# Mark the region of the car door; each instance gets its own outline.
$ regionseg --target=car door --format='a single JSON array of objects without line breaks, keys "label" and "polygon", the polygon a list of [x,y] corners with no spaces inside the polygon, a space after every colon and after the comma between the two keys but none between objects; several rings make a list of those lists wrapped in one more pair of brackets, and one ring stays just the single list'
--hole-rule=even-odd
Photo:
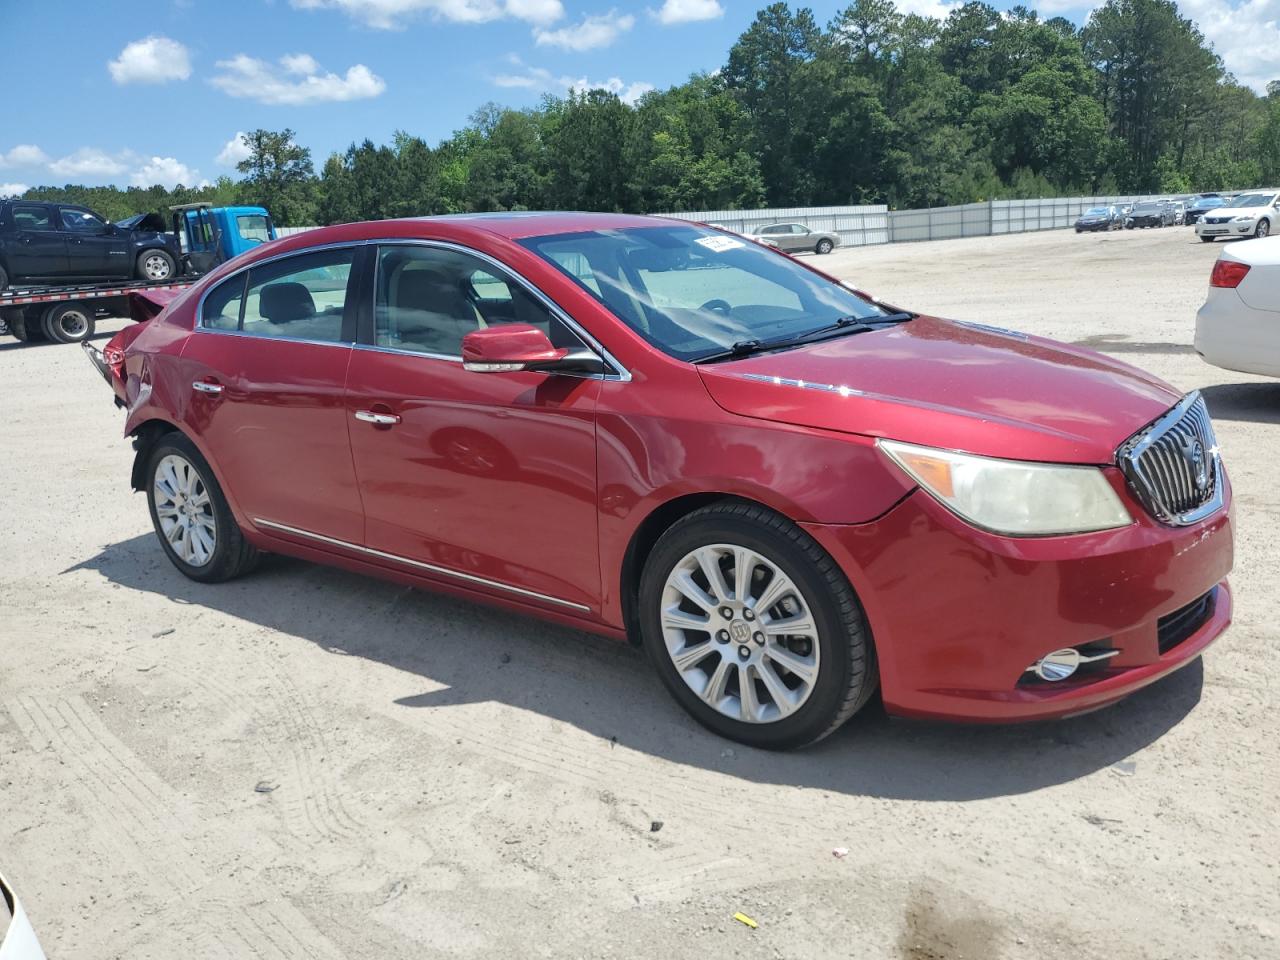
[{"label": "car door", "polygon": [[65,235],[56,228],[54,208],[49,204],[16,202],[10,206],[10,229],[6,245],[7,269],[12,283],[22,279],[49,280],[65,278],[68,274],[68,261]]},{"label": "car door", "polygon": [[256,264],[213,287],[202,299],[197,326],[182,352],[183,373],[178,388],[191,391],[185,414],[185,427],[200,440],[236,503],[252,523],[271,532],[316,542],[318,538],[358,544],[363,540],[363,516],[352,463],[344,397],[345,380],[355,337],[355,298],[348,291],[359,275],[352,267],[360,247],[333,247],[288,255]]},{"label": "car door", "polygon": [[354,460],[365,511],[367,547],[393,564],[422,570],[441,579],[567,610],[596,609],[600,594],[596,508],[595,411],[601,378],[528,372],[478,373],[463,369],[460,344],[467,331],[512,320],[542,327],[557,345],[578,347],[584,344],[538,294],[488,259],[456,248],[425,244],[387,244],[378,249],[373,301],[348,373],[347,413]]},{"label": "car door", "polygon": [[789,232],[786,236],[787,245],[786,249],[790,252],[811,250],[814,245],[810,231],[801,224],[791,224]]},{"label": "car door", "polygon": [[83,207],[59,206],[59,227],[65,235],[68,259],[68,274],[73,277],[115,279],[127,279],[133,274],[127,233],[115,227],[99,216]]}]

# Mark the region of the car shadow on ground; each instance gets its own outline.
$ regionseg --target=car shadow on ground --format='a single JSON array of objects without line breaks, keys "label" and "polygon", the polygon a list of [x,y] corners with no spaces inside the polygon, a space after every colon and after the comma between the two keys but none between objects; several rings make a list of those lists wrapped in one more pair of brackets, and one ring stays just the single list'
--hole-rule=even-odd
[{"label": "car shadow on ground", "polygon": [[1210,385],[1200,389],[1213,419],[1218,420],[1245,421],[1261,423],[1280,423],[1280,381],[1267,382],[1250,382]]},{"label": "car shadow on ground", "polygon": [[[396,699],[390,713],[421,708],[494,701],[545,715],[611,742],[677,763],[702,767],[755,782],[803,786],[853,795],[918,800],[967,800],[1025,793],[1104,770],[1160,738],[1193,710],[1201,697],[1204,671],[1199,660],[1109,709],[1064,721],[1027,725],[965,726],[890,719],[875,701],[839,731],[812,749],[784,754],[759,751],[726,741],[697,726],[670,698],[640,651],[627,645],[462,600],[283,557],[269,557],[253,575],[231,583],[209,586],[189,581],[172,568],[149,533],[108,547],[69,570],[94,570],[112,583],[165,597],[176,604],[201,606],[314,643],[332,654],[335,680],[343,673],[345,657],[359,656],[424,678],[426,692]],[[160,614],[154,624],[139,624],[146,633],[173,625]],[[156,643],[158,650],[181,638],[182,629]],[[334,682],[331,696],[341,696],[343,684]]]}]

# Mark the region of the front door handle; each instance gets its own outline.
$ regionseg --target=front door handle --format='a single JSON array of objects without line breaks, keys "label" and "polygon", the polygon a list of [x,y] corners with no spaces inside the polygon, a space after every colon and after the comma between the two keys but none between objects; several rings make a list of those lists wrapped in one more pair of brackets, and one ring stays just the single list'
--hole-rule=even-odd
[{"label": "front door handle", "polygon": [[222,384],[204,381],[197,381],[192,384],[193,391],[213,395],[219,395],[223,393],[224,387]]},{"label": "front door handle", "polygon": [[353,416],[360,421],[380,426],[392,426],[401,423],[401,417],[397,415],[391,414],[380,413],[368,410],[357,410]]}]

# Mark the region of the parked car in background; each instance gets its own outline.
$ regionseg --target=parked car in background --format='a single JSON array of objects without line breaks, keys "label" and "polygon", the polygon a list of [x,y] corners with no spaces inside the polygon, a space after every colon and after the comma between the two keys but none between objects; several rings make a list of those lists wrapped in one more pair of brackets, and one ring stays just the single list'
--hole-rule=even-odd
[{"label": "parked car in background", "polygon": [[1173,212],[1170,206],[1164,201],[1143,201],[1135,204],[1126,219],[1125,228],[1130,229],[1152,227],[1162,227],[1173,224]]},{"label": "parked car in background", "polygon": [[260,551],[288,554],[472,597],[642,645],[673,697],[707,728],[762,748],[800,747],[832,733],[880,688],[886,709],[904,715],[999,721],[1073,715],[1113,702],[1192,661],[1230,623],[1231,491],[1203,399],[1099,353],[1009,331],[916,315],[854,291],[815,269],[700,224],[619,214],[515,214],[354,223],[289,237],[218,267],[148,322],[123,329],[101,351],[84,346],[126,412],[124,432],[136,439],[132,484],[145,491],[159,549],[189,579],[216,583],[250,571]]},{"label": "parked car in background", "polygon": [[1223,201],[1220,195],[1216,193],[1206,193],[1197,195],[1187,202],[1183,221],[1184,225],[1193,225],[1206,212],[1222,205]]},{"label": "parked car in background", "polygon": [[45,960],[45,954],[18,898],[2,876],[0,876],[0,960]]},{"label": "parked car in background", "polygon": [[840,244],[840,236],[833,232],[815,231],[802,224],[796,223],[781,223],[764,226],[756,230],[756,236],[769,242],[769,244],[789,253],[802,252],[829,253]]},{"label": "parked car in background", "polygon": [[1178,200],[1171,200],[1167,202],[1172,212],[1174,225],[1182,225],[1184,221],[1186,209],[1186,205],[1184,201]]},{"label": "parked car in background", "polygon": [[162,282],[176,276],[181,254],[177,239],[145,222],[138,228],[113,224],[84,206],[16,200],[0,202],[0,290],[15,284],[61,284],[136,279]]},{"label": "parked car in background", "polygon": [[1103,207],[1095,207],[1085,211],[1075,222],[1074,226],[1077,233],[1088,231],[1108,231],[1122,228],[1124,224],[1124,217],[1117,206],[1107,206]]},{"label": "parked car in background", "polygon": [[1194,344],[1197,352],[1207,363],[1229,370],[1280,377],[1280,236],[1229,245],[1223,249],[1213,268],[1206,301],[1197,314]]},{"label": "parked car in background", "polygon": [[1242,193],[1222,206],[1206,212],[1195,227],[1202,242],[1213,242],[1220,237],[1248,237],[1263,238],[1273,233],[1280,224],[1280,191],[1265,190]]}]

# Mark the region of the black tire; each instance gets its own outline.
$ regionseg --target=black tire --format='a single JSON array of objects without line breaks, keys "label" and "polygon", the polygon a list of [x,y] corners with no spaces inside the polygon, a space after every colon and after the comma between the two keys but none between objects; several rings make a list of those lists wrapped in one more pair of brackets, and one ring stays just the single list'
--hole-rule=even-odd
[{"label": "black tire", "polygon": [[1201,242],[1208,243],[1213,243],[1217,238],[1213,236],[1208,236],[1200,235],[1199,238]]},{"label": "black tire", "polygon": [[[147,462],[146,487],[149,510],[156,534],[167,556],[177,569],[190,579],[205,583],[223,582],[247,573],[257,564],[260,554],[244,537],[209,465],[192,442],[182,434],[175,431],[162,437],[151,451]],[[215,534],[215,545],[207,561],[201,564],[189,563],[178,554],[163,532],[156,503],[157,473],[162,462],[169,456],[179,456],[194,468],[201,485],[208,496],[207,510],[201,511],[211,516]]]},{"label": "black tire", "polygon": [[92,337],[95,331],[95,321],[92,311],[77,303],[53,304],[44,312],[40,322],[41,328],[47,339],[59,343],[78,343]]},{"label": "black tire", "polygon": [[816,254],[825,255],[831,253],[834,247],[833,242],[826,238],[819,240],[815,248]]},{"label": "black tire", "polygon": [[[815,540],[789,520],[756,504],[728,501],[704,507],[681,519],[663,534],[648,557],[641,576],[639,596],[642,641],[648,655],[671,694],[699,723],[720,735],[761,749],[790,749],[811,745],[835,731],[867,702],[879,683],[873,644],[860,603],[840,568]],[[667,651],[661,623],[661,608],[668,575],[691,551],[712,544],[736,544],[757,552],[789,577],[809,607],[817,631],[818,673],[808,698],[791,715],[771,722],[753,723],[730,718],[702,700],[683,679]]]},{"label": "black tire", "polygon": [[148,249],[139,254],[135,264],[135,274],[138,279],[157,282],[171,279],[176,276],[176,265],[174,259],[168,252],[158,249]]},{"label": "black tire", "polygon": [[8,285],[8,275],[2,266],[0,266],[0,291],[3,291]]},{"label": "black tire", "polygon": [[1259,239],[1267,237],[1270,232],[1270,222],[1265,217],[1260,219],[1255,229],[1254,237]]}]

